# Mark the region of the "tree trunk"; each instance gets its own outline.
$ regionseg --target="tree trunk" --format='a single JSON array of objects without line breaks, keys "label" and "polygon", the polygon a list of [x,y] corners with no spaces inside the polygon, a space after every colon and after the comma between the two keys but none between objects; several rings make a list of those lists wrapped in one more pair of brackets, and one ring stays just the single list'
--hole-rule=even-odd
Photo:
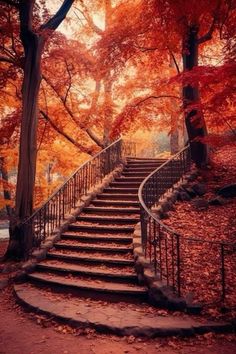
[{"label": "tree trunk", "polygon": [[54,31],[64,19],[75,0],[64,0],[57,12],[46,23],[41,26],[36,33],[33,29],[33,11],[36,0],[28,0],[26,1],[20,1],[18,5],[20,21],[20,36],[24,49],[24,77],[22,87],[22,115],[19,159],[16,193],[16,203],[15,214],[10,221],[10,240],[8,249],[6,254],[6,258],[12,258],[27,259],[32,248],[33,244],[33,225],[30,223],[24,223],[33,211],[33,201],[36,169],[37,147],[37,127],[38,105],[38,100],[41,78],[41,58],[47,31]]},{"label": "tree trunk", "polygon": [[[198,167],[202,167],[206,165],[208,160],[208,151],[207,146],[203,139],[207,134],[206,126],[204,118],[202,112],[198,109],[191,109],[191,105],[199,103],[199,92],[198,87],[194,87],[189,84],[185,85],[184,83],[183,90],[183,102],[185,110],[185,122],[189,140],[190,144],[192,160],[195,162]],[[188,28],[187,38],[184,42],[183,49],[183,70],[187,71],[191,70],[198,65],[198,28],[195,26],[193,26]]]},{"label": "tree trunk", "polygon": [[10,226],[10,241],[7,253],[7,256],[17,258],[26,258],[32,245],[31,225],[18,225],[26,220],[33,213],[33,202],[36,168],[37,146],[37,135],[38,97],[41,79],[41,71],[40,67],[41,57],[44,41],[31,31],[22,34],[22,40],[25,50],[25,59],[24,78],[22,88],[23,105],[22,114],[19,160],[16,193],[16,202],[15,217],[11,219]]}]

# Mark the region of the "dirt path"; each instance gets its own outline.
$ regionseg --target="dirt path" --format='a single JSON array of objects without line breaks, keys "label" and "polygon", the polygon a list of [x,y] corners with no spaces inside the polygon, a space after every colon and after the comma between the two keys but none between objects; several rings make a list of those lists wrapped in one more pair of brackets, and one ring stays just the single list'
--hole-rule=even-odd
[{"label": "dirt path", "polygon": [[191,353],[208,354],[232,354],[236,352],[236,340],[233,334],[217,336],[210,334],[193,338],[180,339],[172,338],[165,339],[161,338],[153,340],[144,340],[139,338],[129,337],[120,337],[97,334],[90,330],[84,331],[80,329],[75,329],[34,314],[24,312],[15,302],[11,294],[11,288],[5,288],[0,295],[0,354],[60,354],[105,354],[138,353],[142,354],[146,353],[151,354],[157,353],[170,354],[178,353],[185,354]]}]

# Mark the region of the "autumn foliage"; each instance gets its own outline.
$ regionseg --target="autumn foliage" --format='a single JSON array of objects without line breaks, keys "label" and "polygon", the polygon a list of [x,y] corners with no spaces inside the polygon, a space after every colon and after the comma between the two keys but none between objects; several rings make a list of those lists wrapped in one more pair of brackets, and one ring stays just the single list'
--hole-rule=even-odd
[{"label": "autumn foliage", "polygon": [[[184,141],[183,123],[184,117],[193,111],[200,112],[209,135],[199,136],[214,145],[224,142],[226,133],[235,136],[235,23],[236,19],[235,0],[190,0],[136,0],[124,1],[98,0],[94,1],[80,0],[72,2],[72,8],[62,26],[56,31],[52,31],[50,25],[46,31],[42,24],[47,22],[60,6],[57,1],[50,5],[42,0],[36,3],[28,1],[34,5],[32,25],[36,34],[40,36],[43,30],[45,41],[41,65],[42,75],[38,101],[37,126],[37,162],[34,205],[38,206],[78,165],[120,135],[130,137],[141,128],[153,133],[158,138],[159,131],[167,131],[170,135],[177,134],[177,142],[181,145]],[[1,148],[0,153],[10,177],[9,185],[13,200],[15,179],[19,157],[18,149],[22,116],[22,82],[24,75],[25,53],[20,34],[20,22],[18,6],[22,1],[0,1],[0,88],[1,92],[0,101],[1,124],[0,131]],[[197,59],[193,68],[186,70],[184,57],[189,54],[188,37],[190,28],[196,28]],[[187,85],[197,91],[196,97],[186,102],[183,98],[183,87]]]}]

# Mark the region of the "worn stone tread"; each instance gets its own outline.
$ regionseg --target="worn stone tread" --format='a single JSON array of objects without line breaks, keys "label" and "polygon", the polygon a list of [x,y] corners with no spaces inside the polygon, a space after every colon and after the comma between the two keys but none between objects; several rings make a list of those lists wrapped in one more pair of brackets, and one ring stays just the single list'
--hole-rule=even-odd
[{"label": "worn stone tread", "polygon": [[85,250],[98,252],[101,251],[123,253],[131,252],[132,251],[132,247],[125,247],[114,245],[114,246],[94,244],[75,243],[71,243],[60,241],[54,245],[55,248],[68,249],[72,249],[80,251],[87,251]]},{"label": "worn stone tread", "polygon": [[[140,214],[140,208],[125,208],[121,207],[117,208],[104,206],[103,207],[97,206],[90,206],[86,208],[85,207],[83,211],[89,213],[102,213],[103,215],[112,214]],[[115,194],[114,194],[115,196],[117,195]],[[118,199],[113,199],[116,200]],[[102,198],[101,200],[103,200]]]},{"label": "worn stone tread", "polygon": [[113,242],[115,241],[121,243],[128,243],[132,242],[132,236],[124,235],[121,236],[112,234],[108,236],[108,235],[103,236],[105,235],[93,234],[82,234],[82,235],[75,232],[73,234],[72,230],[71,232],[66,232],[62,234],[61,238],[62,240],[65,239],[77,240],[92,241],[98,242],[100,241]]},{"label": "worn stone tread", "polygon": [[99,224],[93,225],[84,225],[77,223],[71,223],[69,226],[69,230],[79,230],[83,231],[89,230],[90,232],[94,232],[99,231],[105,233],[105,234],[110,232],[111,233],[120,233],[122,232],[129,233],[133,232],[134,228],[133,226],[127,226],[123,225],[121,226],[114,224],[114,226],[111,222],[109,225],[97,225]]},{"label": "worn stone tread", "polygon": [[43,261],[39,263],[37,267],[38,269],[42,269],[50,272],[50,270],[63,272],[65,273],[86,274],[89,276],[93,275],[94,276],[104,276],[112,278],[120,278],[129,279],[133,281],[137,281],[137,276],[133,268],[129,269],[129,271],[122,269],[122,273],[117,267],[114,272],[114,268],[108,268],[102,267],[101,269],[98,267],[94,265],[87,266],[76,264],[69,264],[65,262],[56,263],[52,261],[48,260],[47,261]]},{"label": "worn stone tread", "polygon": [[50,251],[49,253],[48,251],[48,257],[61,259],[75,261],[84,261],[93,263],[116,264],[131,266],[134,266],[134,260],[122,258],[114,257],[114,254],[110,257],[102,255],[96,256],[91,257],[91,255],[84,254],[70,253],[65,254],[58,252],[54,251]]},{"label": "worn stone tread", "polygon": [[125,193],[129,195],[137,195],[138,193],[138,188],[127,188],[123,187],[119,188],[112,187],[108,187],[103,190],[104,193],[114,193],[118,194],[123,193],[121,194]]},{"label": "worn stone tread", "polygon": [[81,221],[85,222],[105,224],[109,225],[110,223],[115,224],[119,224],[117,225],[124,224],[129,224],[136,223],[140,220],[139,219],[138,217],[133,218],[135,217],[124,218],[117,216],[101,216],[94,214],[96,215],[81,215],[76,218],[77,222]]},{"label": "worn stone tread", "polygon": [[75,288],[77,289],[109,293],[122,294],[139,296],[137,295],[146,295],[147,291],[146,287],[142,287],[138,285],[127,283],[112,282],[104,280],[98,280],[83,278],[82,279],[78,276],[74,276],[66,277],[62,275],[59,275],[51,273],[43,273],[35,271],[34,273],[28,275],[29,278],[34,281],[38,281],[59,286],[66,287]]}]

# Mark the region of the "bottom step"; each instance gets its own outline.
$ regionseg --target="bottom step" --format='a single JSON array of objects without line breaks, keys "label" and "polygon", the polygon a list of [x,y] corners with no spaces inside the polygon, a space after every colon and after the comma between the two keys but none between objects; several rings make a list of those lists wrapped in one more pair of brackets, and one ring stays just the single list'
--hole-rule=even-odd
[{"label": "bottom step", "polygon": [[158,309],[150,308],[150,306],[139,306],[123,304],[111,304],[106,302],[86,301],[83,299],[69,298],[61,294],[58,301],[58,294],[55,295],[45,290],[35,288],[26,284],[16,284],[14,288],[16,296],[21,303],[32,309],[63,321],[74,326],[92,328],[100,332],[107,333],[111,333],[122,336],[143,336],[147,337],[180,336],[187,336],[206,333],[207,332],[228,332],[232,329],[231,325],[227,323],[207,322],[195,320],[186,315],[182,318],[177,316],[168,315],[164,316],[158,314]]},{"label": "bottom step", "polygon": [[100,292],[108,294],[110,293],[118,296],[119,294],[124,296],[125,295],[137,297],[141,296],[145,297],[147,294],[147,289],[144,287],[132,284],[104,281],[106,280],[95,280],[71,275],[67,276],[58,275],[49,273],[34,272],[28,275],[30,280],[42,283],[53,286],[58,286],[62,288],[74,289],[79,291]]}]

